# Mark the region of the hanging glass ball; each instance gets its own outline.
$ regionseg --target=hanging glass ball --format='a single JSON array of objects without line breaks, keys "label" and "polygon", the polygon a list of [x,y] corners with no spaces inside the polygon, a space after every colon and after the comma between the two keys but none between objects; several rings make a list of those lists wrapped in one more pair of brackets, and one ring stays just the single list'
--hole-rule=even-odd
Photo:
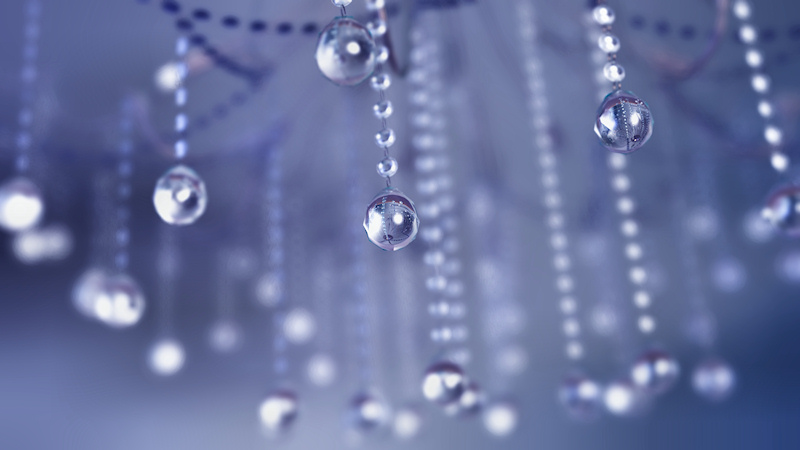
[{"label": "hanging glass ball", "polygon": [[0,188],[0,227],[9,232],[20,232],[36,226],[41,220],[44,214],[44,203],[42,195],[38,187],[29,179],[22,177],[18,177],[5,182]]},{"label": "hanging glass ball", "polygon": [[780,186],[770,194],[762,211],[762,217],[768,221],[775,228],[792,237],[800,237],[800,183],[790,182]]},{"label": "hanging glass ball", "polygon": [[396,188],[388,187],[378,193],[368,207],[363,224],[369,240],[382,249],[395,251],[407,247],[415,238],[419,228],[419,220],[413,202]]},{"label": "hanging glass ball", "polygon": [[166,338],[156,342],[150,349],[148,357],[148,364],[152,372],[157,375],[166,377],[174,375],[180,371],[183,367],[185,362],[185,352],[183,347],[179,341],[171,338]]},{"label": "hanging glass ball", "polygon": [[259,416],[262,427],[268,433],[272,435],[278,435],[288,432],[298,415],[299,407],[298,397],[293,391],[286,389],[279,389],[270,393],[261,403],[259,407]]},{"label": "hanging glass ball", "polygon": [[482,417],[484,426],[488,432],[494,436],[502,438],[510,435],[515,431],[519,421],[519,412],[517,407],[513,403],[505,401],[491,403],[484,410]]},{"label": "hanging glass ball", "polygon": [[463,391],[457,400],[445,406],[445,413],[451,416],[466,417],[471,417],[479,414],[486,402],[486,395],[482,388],[475,382],[468,382]]},{"label": "hanging glass ball", "polygon": [[458,402],[468,385],[466,377],[462,369],[454,363],[447,361],[442,361],[435,363],[429,367],[424,376],[422,384],[422,391],[425,398],[429,401],[442,406],[446,406]]},{"label": "hanging glass ball", "polygon": [[660,394],[665,392],[674,385],[678,378],[680,373],[679,365],[676,359],[668,353],[660,350],[649,350],[640,356],[635,362],[630,371],[631,379],[638,387],[643,389],[650,393],[656,394]]},{"label": "hanging glass ball", "polygon": [[101,290],[96,297],[94,303],[94,315],[102,322],[114,328],[126,328],[134,325],[140,321],[145,309],[145,300],[142,292],[135,280],[126,274],[118,274],[106,278]]},{"label": "hanging glass ball", "polygon": [[617,380],[608,384],[605,389],[603,395],[603,403],[607,411],[612,414],[618,416],[632,416],[640,413],[645,410],[648,404],[648,397],[644,392],[629,380]]},{"label": "hanging glass ball", "polygon": [[389,157],[382,160],[378,163],[376,168],[379,175],[386,178],[394,176],[398,170],[398,163],[396,159]]},{"label": "hanging glass ball", "polygon": [[595,22],[599,25],[603,26],[607,26],[613,24],[615,20],[615,14],[612,8],[607,5],[599,5],[594,8],[592,12],[592,16]]},{"label": "hanging glass ball", "polygon": [[375,69],[377,52],[375,43],[369,30],[353,19],[345,17],[337,17],[320,32],[315,55],[317,64],[323,75],[337,85],[350,86],[356,85],[369,77]]},{"label": "hanging glass ball", "polygon": [[591,379],[581,375],[573,375],[565,378],[562,383],[559,390],[559,400],[571,417],[580,420],[590,420],[596,418],[599,412],[602,399],[602,389],[598,383]]},{"label": "hanging glass ball", "polygon": [[83,273],[78,279],[75,284],[72,291],[72,298],[73,304],[77,311],[84,316],[91,319],[96,319],[96,303],[103,291],[108,275],[105,271],[99,268],[90,268]]},{"label": "hanging glass ball", "polygon": [[188,167],[179,165],[168,170],[157,182],[154,190],[153,199],[156,211],[163,221],[172,225],[188,225],[193,223],[202,216],[206,208],[207,202],[207,194],[205,184],[196,172]]},{"label": "hanging glass ball", "polygon": [[618,83],[624,80],[626,75],[624,68],[619,64],[615,61],[604,64],[603,74],[606,79],[610,82],[614,83]]},{"label": "hanging glass ball", "polygon": [[391,101],[387,100],[381,100],[373,106],[373,111],[376,117],[380,119],[385,119],[389,117],[393,114],[393,105]]},{"label": "hanging glass ball", "polygon": [[352,2],[352,0],[332,0],[332,3],[336,6],[347,6],[351,4]]},{"label": "hanging glass ball", "polygon": [[653,128],[653,121],[649,107],[646,103],[630,91],[616,90],[606,97],[599,108],[595,125],[595,132],[605,147],[612,152],[623,153],[631,153],[642,147],[652,136]]},{"label": "hanging glass ball", "polygon": [[700,396],[710,401],[717,402],[727,399],[732,393],[736,385],[736,376],[732,367],[722,360],[717,358],[710,358],[697,365],[693,373],[692,384],[694,391]]},{"label": "hanging glass ball", "polygon": [[619,51],[621,47],[620,40],[613,33],[606,32],[601,35],[598,39],[598,46],[603,52],[610,53],[615,53]]},{"label": "hanging glass ball", "polygon": [[347,420],[348,424],[352,430],[360,434],[367,434],[382,429],[387,426],[391,418],[391,414],[390,407],[382,397],[372,392],[360,392],[353,397],[350,402],[347,413]]}]

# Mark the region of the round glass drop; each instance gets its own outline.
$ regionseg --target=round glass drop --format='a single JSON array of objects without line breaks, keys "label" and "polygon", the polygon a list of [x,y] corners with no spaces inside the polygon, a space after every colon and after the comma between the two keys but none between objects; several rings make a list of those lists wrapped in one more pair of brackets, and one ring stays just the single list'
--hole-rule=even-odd
[{"label": "round glass drop", "polygon": [[365,434],[379,430],[387,426],[391,417],[391,413],[389,405],[379,395],[369,392],[362,392],[357,394],[351,399],[347,413],[347,421],[352,430],[360,434]]},{"label": "round glass drop", "polygon": [[398,163],[395,158],[387,157],[380,161],[377,165],[377,171],[379,175],[386,178],[394,176],[398,170]]},{"label": "round glass drop", "polygon": [[44,212],[44,202],[41,192],[33,182],[23,177],[17,177],[6,182],[0,188],[0,227],[9,232],[20,232],[36,226],[42,219]]},{"label": "round glass drop", "polygon": [[373,111],[376,117],[380,119],[385,119],[391,116],[393,112],[393,106],[391,101],[385,100],[381,100],[373,106]]},{"label": "round glass drop", "polygon": [[607,26],[613,24],[615,20],[615,14],[612,8],[607,5],[599,5],[594,8],[592,12],[592,16],[595,22],[599,25],[603,26]]},{"label": "round glass drop", "polygon": [[125,274],[119,274],[107,278],[101,290],[96,296],[94,303],[94,314],[100,321],[114,328],[125,328],[135,325],[141,318],[145,309],[145,300],[140,288],[134,279]]},{"label": "round glass drop", "polygon": [[476,382],[468,382],[465,387],[458,400],[445,406],[445,413],[452,416],[465,417],[471,417],[479,414],[486,402],[486,396],[482,388]]},{"label": "round glass drop", "polygon": [[631,379],[635,385],[650,393],[659,394],[663,393],[670,389],[678,379],[680,372],[679,364],[675,358],[668,353],[658,350],[649,350],[640,356],[635,362],[631,369]]},{"label": "round glass drop", "polygon": [[644,392],[628,380],[618,380],[612,382],[606,386],[603,395],[603,403],[607,411],[612,414],[618,416],[632,416],[644,411],[648,404],[648,399]]},{"label": "round glass drop", "polygon": [[284,433],[288,431],[297,417],[299,404],[297,396],[294,392],[286,389],[280,389],[272,392],[262,401],[259,407],[259,416],[262,427],[269,434],[276,435]]},{"label": "round glass drop", "polygon": [[396,251],[406,247],[415,239],[419,228],[419,220],[412,201],[396,188],[388,187],[378,193],[368,207],[363,224],[369,240],[379,247],[384,250]]},{"label": "round glass drop", "polygon": [[626,75],[624,69],[621,65],[616,62],[610,62],[604,65],[603,74],[606,79],[607,80],[613,83],[618,83],[624,80]]},{"label": "round glass drop", "polygon": [[318,66],[323,75],[337,85],[350,86],[356,85],[369,77],[375,69],[377,53],[376,46],[372,36],[367,29],[355,20],[345,17],[337,17],[322,30],[318,40],[315,57]]},{"label": "round glass drop", "polygon": [[154,190],[153,199],[156,211],[163,221],[172,225],[188,225],[193,223],[203,215],[207,205],[207,194],[205,184],[196,172],[188,167],[179,164],[167,171],[158,181]]},{"label": "round glass drop", "polygon": [[391,128],[387,128],[382,130],[375,135],[375,141],[378,146],[382,148],[388,148],[392,146],[396,141],[396,136],[394,132]]},{"label": "round glass drop", "polygon": [[564,379],[560,387],[558,395],[561,404],[572,418],[585,421],[597,418],[602,400],[602,389],[598,383],[584,376],[578,375],[573,375]]},{"label": "round glass drop", "polygon": [[148,356],[148,365],[154,374],[165,377],[174,375],[181,370],[185,362],[185,352],[183,347],[180,342],[174,339],[169,338],[158,341],[154,344],[151,349]]},{"label": "round glass drop", "polygon": [[722,401],[728,398],[735,388],[736,382],[736,376],[731,366],[721,359],[715,358],[710,358],[698,364],[693,373],[692,380],[692,385],[695,392],[700,396],[707,400],[715,402]]},{"label": "round glass drop", "polygon": [[599,108],[595,125],[595,132],[605,147],[612,152],[623,153],[631,153],[642,147],[651,137],[653,130],[653,121],[649,107],[646,103],[630,91],[616,90],[606,97]]},{"label": "round glass drop", "polygon": [[800,237],[800,183],[791,182],[783,185],[774,190],[767,199],[766,204],[762,212],[762,216],[777,229],[792,237]]},{"label": "round glass drop", "polygon": [[619,51],[621,47],[620,41],[618,37],[611,33],[603,33],[598,39],[598,46],[603,52],[610,53],[615,53]]},{"label": "round glass drop", "polygon": [[456,364],[448,361],[436,362],[428,368],[423,378],[422,387],[423,394],[426,399],[441,406],[446,406],[459,401],[468,384],[463,370]]}]

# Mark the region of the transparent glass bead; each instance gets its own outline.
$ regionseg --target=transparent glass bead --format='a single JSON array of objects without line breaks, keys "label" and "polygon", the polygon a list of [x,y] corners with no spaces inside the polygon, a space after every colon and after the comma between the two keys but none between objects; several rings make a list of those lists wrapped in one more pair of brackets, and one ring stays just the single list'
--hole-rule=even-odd
[{"label": "transparent glass bead", "polygon": [[484,426],[489,433],[497,437],[505,437],[511,435],[516,429],[519,422],[519,410],[515,404],[507,401],[500,401],[491,404],[484,408],[482,417]]},{"label": "transparent glass bead", "polygon": [[419,220],[412,201],[396,188],[388,187],[378,193],[368,207],[363,224],[369,240],[382,249],[394,251],[404,248],[415,240],[419,227]]},{"label": "transparent glass bead", "polygon": [[486,395],[482,388],[475,382],[468,382],[463,391],[457,400],[445,406],[444,412],[450,416],[467,417],[471,417],[479,414],[486,402]]},{"label": "transparent glass bead", "polygon": [[207,205],[207,194],[205,184],[195,171],[183,165],[179,165],[170,169],[160,178],[156,184],[153,196],[153,201],[157,212],[164,222],[173,225],[188,225],[193,223],[203,215]]},{"label": "transparent glass bead", "polygon": [[736,375],[732,368],[724,361],[718,358],[709,358],[697,365],[693,373],[692,380],[692,385],[695,392],[700,396],[710,401],[717,402],[725,400],[731,395],[735,388],[736,384]]},{"label": "transparent glass bead", "polygon": [[335,6],[339,6],[339,7],[343,6],[347,6],[351,4],[352,2],[352,0],[332,0],[332,2]]},{"label": "transparent glass bead", "polygon": [[140,321],[145,309],[145,300],[140,288],[134,279],[125,274],[118,274],[106,278],[101,290],[94,300],[94,315],[102,322],[109,326],[116,328],[126,328],[134,325]]},{"label": "transparent glass bead", "polygon": [[631,380],[638,387],[650,393],[657,394],[663,393],[670,389],[678,379],[680,372],[679,364],[673,356],[663,351],[657,350],[649,350],[640,356],[634,363],[630,372]]},{"label": "transparent glass bead", "polygon": [[653,128],[653,120],[648,105],[634,94],[628,91],[616,90],[608,95],[601,104],[597,114],[597,119],[595,125],[595,132],[605,147],[612,152],[621,153],[631,153],[642,147],[652,136]]},{"label": "transparent glass bead", "polygon": [[598,5],[593,9],[592,14],[593,20],[599,25],[603,26],[607,26],[613,24],[615,20],[615,14],[613,10],[607,5]]},{"label": "transparent glass bead", "polygon": [[367,24],[367,28],[371,33],[374,37],[378,37],[382,36],[386,33],[387,29],[387,25],[385,21],[378,19],[379,20],[372,21]]},{"label": "transparent glass bead", "polygon": [[376,55],[376,61],[379,65],[380,64],[386,63],[389,59],[390,55],[388,47],[384,46],[379,46]]},{"label": "transparent glass bead", "polygon": [[392,146],[396,142],[396,138],[395,134],[393,130],[389,128],[382,130],[375,135],[375,141],[378,146],[382,148],[387,148]]},{"label": "transparent glass bead", "polygon": [[395,158],[388,157],[381,160],[377,165],[377,171],[379,175],[386,178],[394,176],[398,170],[398,164]]},{"label": "transparent glass bead", "polygon": [[152,372],[160,376],[171,376],[176,374],[183,368],[185,361],[185,352],[183,347],[180,342],[174,339],[168,338],[156,342],[151,348],[148,357],[148,364]]},{"label": "transparent glass bead", "polygon": [[299,404],[297,395],[293,391],[286,389],[279,389],[270,393],[261,403],[259,407],[259,416],[262,427],[268,433],[274,435],[283,434],[289,430],[297,417],[299,409]]},{"label": "transparent glass bead", "polygon": [[606,32],[601,35],[598,39],[598,46],[603,52],[608,53],[616,53],[621,49],[621,44],[619,38],[615,35],[611,33]]},{"label": "transparent glass bead", "polygon": [[391,418],[391,411],[387,402],[380,396],[372,392],[360,392],[351,399],[347,413],[347,421],[352,430],[360,434],[366,434],[375,432],[387,426]]},{"label": "transparent glass bead", "polygon": [[603,72],[604,77],[609,81],[613,83],[618,83],[624,80],[626,75],[624,69],[621,65],[616,62],[609,62],[604,65]]},{"label": "transparent glass bead", "polygon": [[324,76],[337,85],[352,86],[364,81],[373,73],[376,63],[376,46],[371,34],[367,29],[355,20],[344,17],[337,17],[323,29],[319,36],[315,56],[318,67]]},{"label": "transparent glass bead", "polygon": [[563,380],[558,392],[558,396],[561,404],[572,418],[579,420],[590,420],[596,418],[599,412],[602,399],[602,389],[598,383],[582,375],[573,375],[567,377]]},{"label": "transparent glass bead", "polygon": [[382,91],[388,89],[391,85],[391,77],[387,74],[379,74],[372,77],[370,81],[371,86],[374,90],[378,91]]},{"label": "transparent glass bead", "polygon": [[462,369],[454,363],[448,361],[436,362],[428,368],[423,378],[422,385],[422,390],[424,397],[429,401],[443,407],[458,401],[467,387],[467,379]]},{"label": "transparent glass bead", "polygon": [[41,220],[44,214],[44,203],[42,195],[38,187],[29,179],[22,177],[16,177],[4,183],[0,188],[0,227],[9,232],[20,232],[36,226]]},{"label": "transparent glass bead", "polygon": [[768,198],[762,212],[762,217],[768,221],[775,228],[792,237],[800,237],[800,183],[790,182],[782,185],[773,191]]},{"label": "transparent glass bead", "polygon": [[626,417],[633,416],[642,412],[648,405],[648,398],[645,393],[630,381],[625,379],[613,381],[606,386],[603,395],[603,403],[607,411],[613,415]]},{"label": "transparent glass bead", "polygon": [[377,103],[373,106],[373,111],[376,117],[380,119],[385,119],[390,117],[393,113],[393,105],[391,101],[386,100],[382,100]]},{"label": "transparent glass bead", "polygon": [[87,318],[96,319],[96,313],[95,303],[103,291],[108,275],[105,271],[99,268],[90,268],[83,273],[78,279],[75,284],[72,291],[72,298],[73,304],[77,311]]}]

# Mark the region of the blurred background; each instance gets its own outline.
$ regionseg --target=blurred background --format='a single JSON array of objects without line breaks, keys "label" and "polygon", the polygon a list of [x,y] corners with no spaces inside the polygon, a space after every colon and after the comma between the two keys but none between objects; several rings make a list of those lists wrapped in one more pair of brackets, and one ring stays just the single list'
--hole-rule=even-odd
[{"label": "blurred background", "polygon": [[[390,149],[401,167],[393,183],[418,204],[421,237],[401,252],[383,252],[367,240],[361,224],[366,206],[384,185],[374,166],[383,156],[372,136],[381,129],[371,110],[379,95],[367,83],[342,88],[323,78],[313,59],[319,31],[339,12],[329,1],[201,0],[11,1],[0,4],[0,181],[14,178],[22,110],[31,113],[28,177],[42,190],[46,214],[36,230],[0,236],[0,446],[7,449],[162,449],[349,448],[687,448],[798,448],[800,349],[798,342],[800,246],[762,221],[760,212],[769,193],[797,173],[773,171],[737,21],[727,0],[613,1],[626,87],[648,102],[654,118],[654,135],[643,149],[621,159],[610,158],[591,130],[608,83],[599,80],[589,1],[386,0],[394,64],[388,68],[396,144]],[[771,83],[770,98],[788,157],[800,158],[800,5],[790,0],[754,0],[751,18]],[[626,376],[637,355],[653,346],[667,350],[680,362],[681,374],[672,390],[623,418],[598,403],[576,417],[558,401],[563,377],[580,371],[602,386]],[[190,40],[187,62],[188,164],[205,180],[209,208],[194,225],[166,226],[152,208],[156,180],[173,164],[175,41],[182,34]],[[147,305],[135,326],[109,326],[76,310],[90,268],[112,273],[121,266],[137,283]],[[443,356],[458,361],[486,396],[481,408],[454,418],[424,400],[420,387],[427,366]],[[693,370],[708,357],[723,358],[735,372],[736,387],[723,401],[709,401],[692,386]],[[298,417],[277,438],[264,435],[258,412],[263,399],[277,388],[297,394]],[[631,282],[620,209],[619,173],[625,174],[647,279]],[[562,237],[569,241],[569,289],[555,265],[549,205],[555,200],[563,214]],[[533,97],[521,2],[530,6],[539,79],[547,104]],[[431,119],[442,146],[437,186],[426,184],[423,144]],[[558,199],[546,198],[539,146],[546,138],[557,160]],[[648,291],[657,328],[653,336],[640,334],[632,295]],[[371,391],[384,409],[376,422],[354,417],[354,395]],[[448,288],[437,288],[429,258],[443,248]],[[564,327],[564,292],[577,302],[578,333]],[[373,16],[361,0],[354,1],[347,11],[364,24]],[[457,311],[444,320],[430,307],[444,296]],[[165,338],[179,345],[154,356],[154,346]],[[444,322],[454,334],[449,343],[437,333]],[[29,54],[31,38],[39,39],[35,58]],[[35,75],[22,70],[35,59]]]}]

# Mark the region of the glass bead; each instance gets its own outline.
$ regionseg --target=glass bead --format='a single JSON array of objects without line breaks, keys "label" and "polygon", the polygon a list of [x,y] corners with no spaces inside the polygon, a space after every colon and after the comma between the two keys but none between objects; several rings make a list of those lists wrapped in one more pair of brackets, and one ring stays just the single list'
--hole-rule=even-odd
[{"label": "glass bead", "polygon": [[406,247],[415,239],[419,228],[419,220],[413,202],[396,188],[388,187],[378,193],[368,207],[363,224],[369,240],[382,249],[395,251]]},{"label": "glass bead", "polygon": [[486,395],[482,388],[475,382],[468,382],[460,396],[456,401],[445,406],[444,410],[447,415],[460,417],[464,418],[468,417],[472,417],[479,414],[486,402]]},{"label": "glass bead", "polygon": [[351,399],[347,413],[347,421],[351,429],[359,434],[367,434],[375,432],[382,429],[387,426],[391,417],[391,411],[389,405],[382,397],[375,393],[365,391],[357,394]]},{"label": "glass bead", "polygon": [[653,128],[653,121],[649,107],[645,102],[629,91],[616,90],[606,97],[599,108],[595,125],[595,132],[605,147],[612,152],[621,153],[631,153],[642,147],[652,136]]},{"label": "glass bead", "polygon": [[374,90],[378,91],[382,91],[388,89],[391,85],[391,77],[387,74],[379,74],[372,77],[370,81],[371,86]]},{"label": "glass bead", "polygon": [[579,420],[590,420],[596,418],[599,414],[602,397],[602,390],[599,384],[593,380],[581,375],[573,375],[567,377],[563,380],[559,389],[558,396],[561,404],[572,418]]},{"label": "glass bead", "polygon": [[762,211],[762,217],[770,223],[777,229],[792,237],[800,237],[800,183],[790,182],[779,187],[772,192],[766,201],[766,205]]},{"label": "glass bead", "polygon": [[378,163],[376,168],[379,175],[386,178],[394,176],[398,170],[398,164],[396,159],[389,157],[383,159]]},{"label": "glass bead", "polygon": [[167,171],[158,181],[155,187],[153,198],[155,209],[164,222],[173,225],[188,225],[193,223],[203,215],[207,204],[207,196],[205,184],[195,171],[183,165],[178,165]]},{"label": "glass bead", "polygon": [[288,432],[298,415],[299,409],[299,403],[297,395],[293,391],[286,389],[277,389],[266,396],[259,406],[259,418],[264,431],[271,435],[278,435]]},{"label": "glass bead", "polygon": [[125,274],[118,274],[107,278],[94,302],[94,315],[102,322],[109,326],[116,328],[126,328],[134,325],[139,322],[145,310],[146,303],[141,289],[133,278]]},{"label": "glass bead", "polygon": [[607,5],[598,5],[593,9],[592,14],[593,20],[599,25],[603,26],[607,26],[613,24],[615,20],[615,14],[612,8]]},{"label": "glass bead", "polygon": [[350,5],[352,2],[352,0],[332,0],[332,2],[334,5],[339,7],[346,6]]},{"label": "glass bead", "polygon": [[387,31],[387,25],[385,21],[379,19],[374,21],[369,22],[366,27],[371,33],[373,37],[379,37],[384,35]]},{"label": "glass bead", "polygon": [[396,141],[396,137],[394,132],[391,128],[387,128],[375,134],[375,141],[378,146],[382,148],[387,148],[392,146]]},{"label": "glass bead", "polygon": [[148,357],[148,364],[153,373],[160,376],[170,376],[174,375],[180,371],[184,365],[185,361],[185,352],[183,347],[180,342],[174,339],[168,338],[156,342],[151,348]]},{"label": "glass bead", "polygon": [[724,361],[718,358],[709,358],[697,365],[693,373],[692,384],[694,391],[700,396],[707,400],[714,402],[719,402],[728,398],[734,390],[736,385],[736,375],[732,368]]},{"label": "glass bead", "polygon": [[613,83],[618,83],[624,80],[626,75],[623,67],[619,64],[615,62],[609,62],[604,65],[603,74],[606,80]]},{"label": "glass bead", "polygon": [[373,106],[373,111],[375,115],[378,119],[385,119],[390,117],[393,113],[393,105],[391,101],[386,100],[382,100],[377,103]]},{"label": "glass bead", "polygon": [[519,422],[519,412],[517,407],[513,403],[506,401],[499,401],[491,404],[484,408],[482,416],[483,425],[488,432],[494,436],[499,437],[505,437],[511,435],[516,429]]},{"label": "glass bead", "polygon": [[212,349],[221,353],[229,353],[234,351],[241,347],[243,333],[241,328],[237,323],[230,320],[221,320],[213,324],[209,332],[209,343]]},{"label": "glass bead", "polygon": [[629,380],[615,380],[607,385],[603,393],[603,403],[607,411],[612,414],[617,416],[630,417],[642,413],[648,405],[649,399],[647,395]]},{"label": "glass bead", "polygon": [[418,408],[411,406],[407,406],[397,410],[394,415],[392,427],[393,433],[396,438],[407,441],[416,438],[419,434],[423,425],[423,418],[421,413]]},{"label": "glass bead", "polygon": [[35,227],[41,220],[44,214],[44,203],[42,195],[38,187],[29,179],[22,177],[18,177],[5,182],[0,188],[0,227],[9,232],[20,232]]},{"label": "glass bead", "polygon": [[103,269],[97,268],[90,268],[83,273],[78,279],[75,284],[72,291],[72,297],[73,305],[79,313],[88,318],[95,319],[96,315],[95,303],[101,294],[105,285],[108,275]]},{"label": "glass bead", "polygon": [[621,47],[620,39],[615,35],[611,33],[603,33],[598,39],[598,46],[603,52],[608,53],[615,53],[619,51]]},{"label": "glass bead", "polygon": [[662,394],[671,388],[678,379],[680,372],[679,364],[673,356],[663,351],[657,350],[649,350],[640,356],[634,363],[630,372],[631,380],[638,387],[650,393],[657,394]]},{"label": "glass bead", "polygon": [[338,17],[323,29],[318,40],[315,57],[318,66],[323,75],[335,84],[345,86],[352,86],[360,83],[366,79],[373,73],[376,63],[376,45],[368,29],[353,19],[342,17]]},{"label": "glass bead", "polygon": [[462,369],[454,363],[447,361],[441,361],[434,364],[428,368],[423,378],[422,387],[422,391],[425,398],[431,402],[443,406],[458,402],[467,386],[467,382],[466,377]]},{"label": "glass bead", "polygon": [[376,11],[385,7],[385,0],[366,0],[366,5],[368,10],[372,11]]},{"label": "glass bead", "polygon": [[388,47],[384,46],[379,46],[376,55],[376,61],[379,65],[380,64],[386,63],[389,59],[390,55]]}]

